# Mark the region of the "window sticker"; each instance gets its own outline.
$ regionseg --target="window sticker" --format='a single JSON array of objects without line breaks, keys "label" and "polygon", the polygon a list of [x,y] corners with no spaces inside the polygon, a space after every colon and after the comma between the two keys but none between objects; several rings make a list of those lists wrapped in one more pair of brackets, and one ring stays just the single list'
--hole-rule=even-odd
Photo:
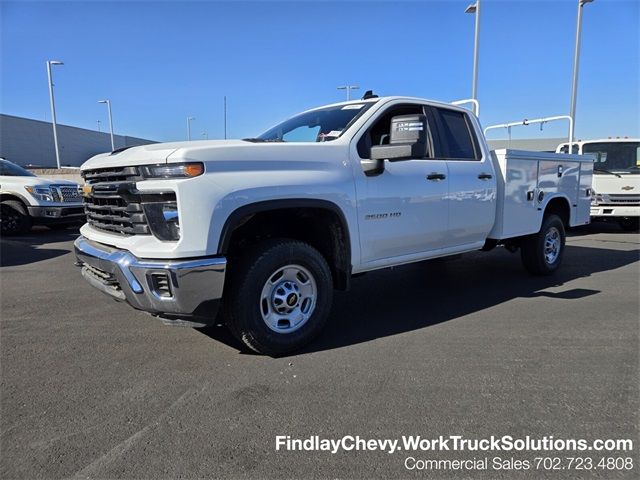
[{"label": "window sticker", "polygon": [[365,104],[350,104],[342,107],[342,110],[349,110],[354,109],[358,110],[365,106],[363,105]]}]

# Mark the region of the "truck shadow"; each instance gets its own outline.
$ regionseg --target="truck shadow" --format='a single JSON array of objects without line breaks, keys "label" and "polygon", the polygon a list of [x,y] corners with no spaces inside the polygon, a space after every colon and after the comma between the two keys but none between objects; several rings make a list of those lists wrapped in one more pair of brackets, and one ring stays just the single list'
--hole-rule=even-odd
[{"label": "truck shadow", "polygon": [[[519,255],[513,255],[502,249],[489,253],[473,253],[465,255],[458,260],[425,262],[371,273],[353,280],[350,292],[335,292],[333,309],[326,326],[319,337],[296,355],[339,348],[428,327],[459,318],[517,298],[551,298],[572,301],[601,293],[597,290],[574,288],[556,290],[573,280],[626,266],[640,259],[640,250],[614,250],[568,245],[562,267],[555,275],[548,277],[535,277],[528,274],[521,265]],[[210,337],[246,352],[225,328],[211,327],[199,330]],[[553,287],[555,291],[545,291]]]},{"label": "truck shadow", "polygon": [[55,244],[73,241],[79,234],[78,228],[69,228],[64,230],[54,231],[41,227],[35,227],[32,231],[25,235],[15,236],[0,236],[0,267],[8,267],[26,265],[58,257],[70,253],[70,249],[52,248],[48,244]]}]

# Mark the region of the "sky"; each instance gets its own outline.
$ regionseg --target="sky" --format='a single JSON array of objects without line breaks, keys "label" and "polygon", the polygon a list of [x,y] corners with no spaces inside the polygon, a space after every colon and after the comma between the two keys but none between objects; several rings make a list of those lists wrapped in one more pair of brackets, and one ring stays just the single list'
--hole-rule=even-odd
[{"label": "sky", "polygon": [[[447,101],[470,97],[473,55],[474,15],[464,13],[468,0],[388,2],[378,1],[340,2],[302,1],[274,2],[190,2],[176,1],[62,2],[0,1],[0,112],[42,120],[51,120],[45,61],[62,60],[64,65],[53,68],[58,123],[95,129],[99,119],[103,132],[108,124],[106,106],[96,102],[107,97],[112,101],[115,133],[161,141],[187,139],[187,117],[192,116],[192,138],[222,138],[224,130],[223,97],[227,97],[228,138],[255,136],[290,115],[312,107],[344,100],[346,93],[335,88],[346,83],[359,85],[358,97],[368,88],[381,95],[407,95]],[[535,1],[482,0],[478,91],[482,126],[569,113],[577,0]],[[640,44],[640,0],[596,0],[584,7],[583,30],[575,137],[582,139],[612,136],[640,136],[639,74]],[[512,129],[513,139],[566,136],[566,123]],[[505,138],[506,131],[495,131],[490,138]]]}]

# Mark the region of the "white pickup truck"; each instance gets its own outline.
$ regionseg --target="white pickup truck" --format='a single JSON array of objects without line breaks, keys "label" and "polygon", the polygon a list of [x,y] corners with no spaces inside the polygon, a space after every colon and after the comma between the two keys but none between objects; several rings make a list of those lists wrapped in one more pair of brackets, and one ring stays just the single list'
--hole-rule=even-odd
[{"label": "white pickup truck", "polygon": [[62,229],[74,225],[78,226],[84,218],[84,211],[78,183],[66,180],[51,180],[37,176],[20,166],[5,159],[0,159],[0,234],[5,235],[13,235],[27,233],[33,225],[44,225],[52,229]]},{"label": "white pickup truck", "polygon": [[417,98],[365,96],[362,100],[335,104],[309,110],[280,123],[258,137],[241,140],[185,142],[147,145],[95,156],[82,165],[87,222],[74,246],[84,278],[100,291],[161,318],[207,322],[219,315],[238,339],[255,351],[276,355],[299,348],[319,333],[330,312],[333,289],[348,289],[353,274],[503,245],[512,252],[520,248],[524,265],[532,274],[550,274],[558,268],[563,257],[566,227],[589,223],[592,165],[591,157],[508,150],[489,152],[477,118],[464,108]]},{"label": "white pickup truck", "polygon": [[[591,217],[595,220],[609,220],[616,221],[625,231],[637,231],[640,227],[640,139],[621,138],[593,140],[573,142],[573,153],[582,154],[590,154],[595,156],[593,180],[593,193],[591,209]],[[568,142],[559,145],[556,151],[560,153],[568,153]]]}]

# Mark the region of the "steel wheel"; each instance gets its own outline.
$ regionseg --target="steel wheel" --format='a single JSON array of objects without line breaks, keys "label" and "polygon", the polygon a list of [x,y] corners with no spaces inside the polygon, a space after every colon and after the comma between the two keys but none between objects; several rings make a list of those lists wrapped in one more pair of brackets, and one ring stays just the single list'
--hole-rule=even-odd
[{"label": "steel wheel", "polygon": [[315,279],[308,269],[299,265],[291,264],[280,268],[270,276],[265,283],[260,296],[260,311],[264,322],[270,329],[278,333],[290,333],[299,329],[306,323],[313,313],[316,305],[318,291]]},{"label": "steel wheel", "polygon": [[553,264],[557,259],[560,253],[561,247],[561,236],[559,231],[556,227],[551,227],[547,232],[544,239],[544,253],[545,261],[549,264]]}]

